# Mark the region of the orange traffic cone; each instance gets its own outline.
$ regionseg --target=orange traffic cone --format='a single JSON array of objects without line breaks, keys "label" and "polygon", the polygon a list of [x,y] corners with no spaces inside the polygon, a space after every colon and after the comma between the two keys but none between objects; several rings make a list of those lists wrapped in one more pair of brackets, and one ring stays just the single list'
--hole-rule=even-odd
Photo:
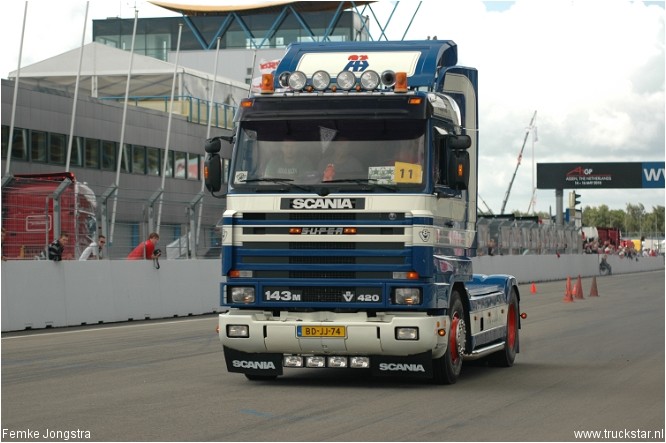
[{"label": "orange traffic cone", "polygon": [[532,282],[531,287],[531,292],[532,294],[536,294],[537,292],[536,286],[534,282]]},{"label": "orange traffic cone", "polygon": [[565,295],[563,302],[567,303],[574,302],[571,291],[571,280],[570,276],[567,277]]},{"label": "orange traffic cone", "polygon": [[596,276],[593,276],[593,278],[592,282],[589,296],[592,297],[597,297],[599,296],[597,287]]},{"label": "orange traffic cone", "polygon": [[584,299],[583,291],[582,286],[581,276],[579,275],[577,279],[577,280],[573,294],[574,297],[580,299]]}]

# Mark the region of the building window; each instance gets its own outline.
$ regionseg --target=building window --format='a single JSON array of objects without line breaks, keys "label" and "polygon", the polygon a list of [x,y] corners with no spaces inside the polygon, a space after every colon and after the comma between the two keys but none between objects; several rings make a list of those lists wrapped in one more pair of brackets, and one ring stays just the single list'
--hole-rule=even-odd
[{"label": "building window", "polygon": [[174,156],[175,162],[175,171],[174,178],[186,178],[186,172],[187,154],[183,152],[175,152]]},{"label": "building window", "polygon": [[147,147],[147,171],[148,175],[155,176],[159,176],[161,167],[160,160],[160,153],[161,151],[157,148],[153,148]]},{"label": "building window", "polygon": [[72,146],[70,158],[70,166],[75,166],[79,167],[83,166],[84,139],[80,136],[76,136],[73,141]]},{"label": "building window", "polygon": [[200,156],[196,154],[188,153],[188,162],[187,175],[187,179],[192,180],[199,180],[200,174],[200,167],[199,160]]},{"label": "building window", "polygon": [[64,165],[65,163],[67,145],[66,142],[66,136],[63,134],[51,133],[49,137],[48,162],[54,164]]},{"label": "building window", "polygon": [[146,174],[146,150],[145,146],[132,145],[132,172],[138,174]]},{"label": "building window", "polygon": [[[27,130],[15,127],[13,134],[12,155],[12,159],[28,160]],[[7,141],[9,137],[9,126],[2,126],[2,158],[7,158],[8,145]]]},{"label": "building window", "polygon": [[122,162],[121,167],[121,172],[129,173],[131,170],[131,164],[132,160],[131,153],[131,146],[127,144],[124,144],[121,155]]},{"label": "building window", "polygon": [[31,152],[30,150],[31,161],[36,162],[47,162],[47,133],[40,131],[31,131]]},{"label": "building window", "polygon": [[100,141],[96,139],[85,139],[85,167],[88,168],[99,169],[100,165]]},{"label": "building window", "polygon": [[168,53],[171,48],[171,35],[167,33],[146,34],[145,51],[145,55],[153,57],[164,61],[168,60]]},{"label": "building window", "polygon": [[116,170],[116,161],[117,143],[110,141],[101,141],[101,166],[103,170]]},{"label": "building window", "polygon": [[168,153],[167,162],[165,170],[165,177],[173,177],[174,156],[174,152],[173,151],[169,151]]}]

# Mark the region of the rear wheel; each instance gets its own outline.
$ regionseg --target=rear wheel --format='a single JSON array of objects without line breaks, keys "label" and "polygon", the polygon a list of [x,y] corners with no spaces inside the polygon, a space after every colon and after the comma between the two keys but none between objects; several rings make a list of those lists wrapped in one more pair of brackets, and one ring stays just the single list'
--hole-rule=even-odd
[{"label": "rear wheel", "polygon": [[504,367],[512,367],[518,350],[519,340],[519,333],[518,300],[516,292],[512,287],[509,302],[507,316],[506,330],[505,345],[503,349],[493,354],[489,358],[489,362],[495,366]]},{"label": "rear wheel", "polygon": [[459,294],[455,289],[451,294],[450,306],[451,307],[449,315],[451,320],[451,326],[448,332],[449,336],[449,340],[446,352],[442,357],[433,360],[433,381],[438,384],[455,384],[461,372],[466,340],[466,317],[463,303]]}]

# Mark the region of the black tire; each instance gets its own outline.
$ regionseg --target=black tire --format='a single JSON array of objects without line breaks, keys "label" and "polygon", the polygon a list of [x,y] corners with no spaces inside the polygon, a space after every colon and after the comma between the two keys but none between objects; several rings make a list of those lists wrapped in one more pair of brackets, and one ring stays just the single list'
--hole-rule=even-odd
[{"label": "black tire", "polygon": [[492,366],[501,367],[509,367],[513,366],[519,347],[519,311],[518,300],[515,288],[512,288],[511,290],[507,312],[507,327],[505,341],[505,345],[503,349],[489,356],[489,362]]},{"label": "black tire", "polygon": [[244,374],[247,379],[253,381],[271,381],[275,380],[279,376],[275,375],[264,375],[248,374]]},{"label": "black tire", "polygon": [[451,321],[451,327],[448,332],[449,342],[445,354],[441,357],[433,360],[433,382],[437,384],[454,384],[460,375],[462,368],[464,350],[467,339],[466,316],[465,309],[460,296],[457,290],[453,290],[451,294],[450,304],[451,308],[449,314]]}]

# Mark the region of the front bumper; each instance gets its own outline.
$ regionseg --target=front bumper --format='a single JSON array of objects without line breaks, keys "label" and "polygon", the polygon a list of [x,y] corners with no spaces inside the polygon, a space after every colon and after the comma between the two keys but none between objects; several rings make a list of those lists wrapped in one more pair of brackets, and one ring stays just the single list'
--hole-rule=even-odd
[{"label": "front bumper", "polygon": [[[447,316],[430,316],[420,312],[378,313],[370,318],[365,312],[354,313],[314,312],[280,312],[279,317],[268,311],[232,310],[219,315],[219,336],[224,348],[242,353],[271,355],[272,365],[277,367],[275,362],[281,361],[285,355],[358,356],[372,356],[371,360],[379,361],[381,357],[400,357],[398,361],[417,355],[428,353],[430,359],[439,357],[444,354],[448,341],[449,321]],[[298,327],[318,326],[335,327],[344,327],[345,334],[341,337],[307,337],[299,336]],[[232,371],[248,373],[255,369],[270,365],[253,364],[249,365],[241,362],[250,360],[236,359],[236,365]],[[398,339],[396,328],[417,328],[419,337],[410,340]],[[240,326],[245,325],[248,329],[248,337],[228,337],[228,326]]]}]

